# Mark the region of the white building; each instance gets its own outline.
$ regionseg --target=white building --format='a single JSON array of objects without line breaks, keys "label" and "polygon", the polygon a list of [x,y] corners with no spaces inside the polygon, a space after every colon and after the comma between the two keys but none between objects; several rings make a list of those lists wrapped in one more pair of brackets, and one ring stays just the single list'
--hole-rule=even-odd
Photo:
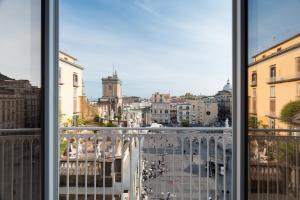
[{"label": "white building", "polygon": [[142,114],[142,110],[136,109],[131,109],[128,107],[127,107],[123,109],[123,115],[122,113],[123,117],[122,118],[127,121],[127,126],[130,127],[141,127],[143,122]]},{"label": "white building", "polygon": [[166,124],[170,123],[170,95],[168,94],[161,94],[157,92],[151,96],[151,118],[152,122],[163,123],[161,124]]},{"label": "white building", "polygon": [[60,119],[62,123],[66,122],[67,120],[71,120],[79,115],[80,111],[79,101],[79,97],[83,95],[83,78],[82,80],[83,67],[78,64],[76,58],[64,52],[60,51],[59,54],[59,105]]},{"label": "white building", "polygon": [[195,124],[195,115],[193,111],[193,105],[191,103],[187,102],[182,102],[184,103],[178,103],[177,106],[177,121],[180,126],[182,123]]}]

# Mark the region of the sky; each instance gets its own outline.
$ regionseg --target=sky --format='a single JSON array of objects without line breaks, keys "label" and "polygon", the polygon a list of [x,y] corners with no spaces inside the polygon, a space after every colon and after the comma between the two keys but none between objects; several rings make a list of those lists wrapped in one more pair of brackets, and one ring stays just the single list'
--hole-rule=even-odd
[{"label": "sky", "polygon": [[41,36],[40,14],[41,12],[39,0],[0,0],[0,23],[1,27],[0,40],[0,73],[1,73],[11,78],[18,79],[25,79],[30,81],[33,86],[41,86],[41,61],[40,57],[41,53]]},{"label": "sky", "polygon": [[112,74],[115,67],[122,82],[123,96],[133,96],[150,97],[153,92],[169,93],[173,95],[180,95],[190,92],[195,94],[212,95],[223,88],[228,78],[231,80],[232,57],[231,40],[231,0],[192,0],[186,1],[178,0],[69,0],[60,0],[60,49],[78,58],[78,63],[84,66],[85,91],[88,98],[97,98],[102,95],[101,78]]},{"label": "sky", "polygon": [[250,58],[254,55],[288,38],[300,33],[300,0],[271,0],[249,0],[249,56],[249,62],[251,62]]}]

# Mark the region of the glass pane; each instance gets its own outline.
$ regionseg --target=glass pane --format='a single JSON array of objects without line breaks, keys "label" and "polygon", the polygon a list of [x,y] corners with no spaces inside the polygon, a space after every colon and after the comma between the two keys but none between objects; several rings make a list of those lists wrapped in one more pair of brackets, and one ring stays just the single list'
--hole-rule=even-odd
[{"label": "glass pane", "polygon": [[[248,159],[248,195],[249,199],[299,199],[300,192],[299,181],[300,131],[295,129],[300,128],[300,111],[299,86],[300,82],[299,69],[300,43],[300,24],[298,19],[300,18],[300,1],[295,0],[287,1],[276,0],[272,1],[248,0],[248,5],[248,54],[248,97],[249,107],[248,124],[249,128]],[[255,73],[255,84],[253,84],[253,73]]]},{"label": "glass pane", "polygon": [[79,0],[75,1],[60,0],[60,49],[59,58],[60,78],[59,82],[60,122],[60,199],[125,199],[215,199],[232,199],[232,132],[231,128],[232,94],[231,78],[232,70],[232,18],[231,1],[221,0],[127,0]]},{"label": "glass pane", "polygon": [[42,107],[41,100],[42,95],[41,72],[41,5],[40,0],[0,0],[0,24],[1,28],[0,47],[0,53],[1,57],[0,62],[0,199],[6,200],[10,199],[23,200],[40,200],[42,195],[41,154],[41,109]]}]

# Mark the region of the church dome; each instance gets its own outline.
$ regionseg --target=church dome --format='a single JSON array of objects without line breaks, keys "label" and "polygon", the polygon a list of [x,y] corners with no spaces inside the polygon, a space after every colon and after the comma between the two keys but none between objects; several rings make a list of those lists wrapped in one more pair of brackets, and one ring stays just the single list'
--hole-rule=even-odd
[{"label": "church dome", "polygon": [[232,90],[231,83],[230,85],[229,79],[228,79],[226,84],[224,85],[223,90],[226,91],[227,91],[231,92]]}]

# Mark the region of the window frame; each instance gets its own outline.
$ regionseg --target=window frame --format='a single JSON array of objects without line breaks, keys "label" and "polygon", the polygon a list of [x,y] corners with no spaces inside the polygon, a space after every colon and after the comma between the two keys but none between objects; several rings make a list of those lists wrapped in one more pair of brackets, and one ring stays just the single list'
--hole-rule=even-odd
[{"label": "window frame", "polygon": [[42,69],[42,83],[44,88],[42,100],[44,104],[42,119],[42,130],[44,134],[42,137],[44,150],[43,151],[43,161],[42,165],[43,183],[42,199],[47,200],[52,200],[59,199],[58,187],[59,185],[59,171],[58,173],[59,166],[58,157],[59,153],[58,136],[58,92],[58,79],[59,75],[58,68],[59,51],[58,46],[59,42],[58,31],[58,26],[59,8],[58,10],[59,0],[41,0],[41,41],[41,66],[45,66]]},{"label": "window frame", "polygon": [[233,0],[232,9],[232,48],[233,52],[232,55],[233,66],[232,71],[233,75],[232,77],[233,81],[232,100],[232,122],[233,144],[233,149],[232,153],[233,157],[232,161],[233,171],[232,191],[233,193],[232,199],[239,200],[248,200],[248,168],[247,170],[248,162],[247,158],[248,152],[248,128],[248,113],[249,115],[248,106],[248,71],[246,66],[248,65],[248,41],[247,43],[248,35],[248,0]]},{"label": "window frame", "polygon": [[295,68],[297,75],[300,75],[300,57],[296,57],[295,60]]},{"label": "window frame", "polygon": [[274,85],[271,85],[270,88],[270,98],[275,98],[276,96],[276,90]]},{"label": "window frame", "polygon": [[[233,89],[232,95],[233,99],[231,103],[235,106],[232,107],[233,155],[232,161],[233,171],[232,178],[233,198],[238,200],[247,199],[247,156],[247,136],[246,132],[248,111],[247,100],[248,89],[247,86],[247,69],[243,66],[247,66],[247,0],[232,0],[232,57],[233,65],[232,69]],[[58,188],[59,184],[58,161],[58,122],[57,118],[58,110],[58,48],[58,0],[48,0],[42,1],[44,9],[42,13],[43,19],[43,33],[42,41],[45,41],[42,50],[44,50],[42,62],[45,64],[45,113],[44,117],[45,129],[45,135],[44,140],[46,150],[44,156],[45,162],[44,171],[45,177],[44,200],[51,200],[58,199]]]},{"label": "window frame", "polygon": [[300,82],[297,82],[296,85],[296,93],[297,97],[300,97]]},{"label": "window frame", "polygon": [[276,71],[276,65],[271,65],[269,69],[269,73],[270,77],[269,75],[271,81],[275,81],[276,79],[276,75],[277,71],[276,73],[277,69]]},{"label": "window frame", "polygon": [[[251,84],[252,86],[256,86],[257,84],[257,72],[255,71],[253,71],[251,77]],[[254,79],[255,76],[255,81]]]}]

